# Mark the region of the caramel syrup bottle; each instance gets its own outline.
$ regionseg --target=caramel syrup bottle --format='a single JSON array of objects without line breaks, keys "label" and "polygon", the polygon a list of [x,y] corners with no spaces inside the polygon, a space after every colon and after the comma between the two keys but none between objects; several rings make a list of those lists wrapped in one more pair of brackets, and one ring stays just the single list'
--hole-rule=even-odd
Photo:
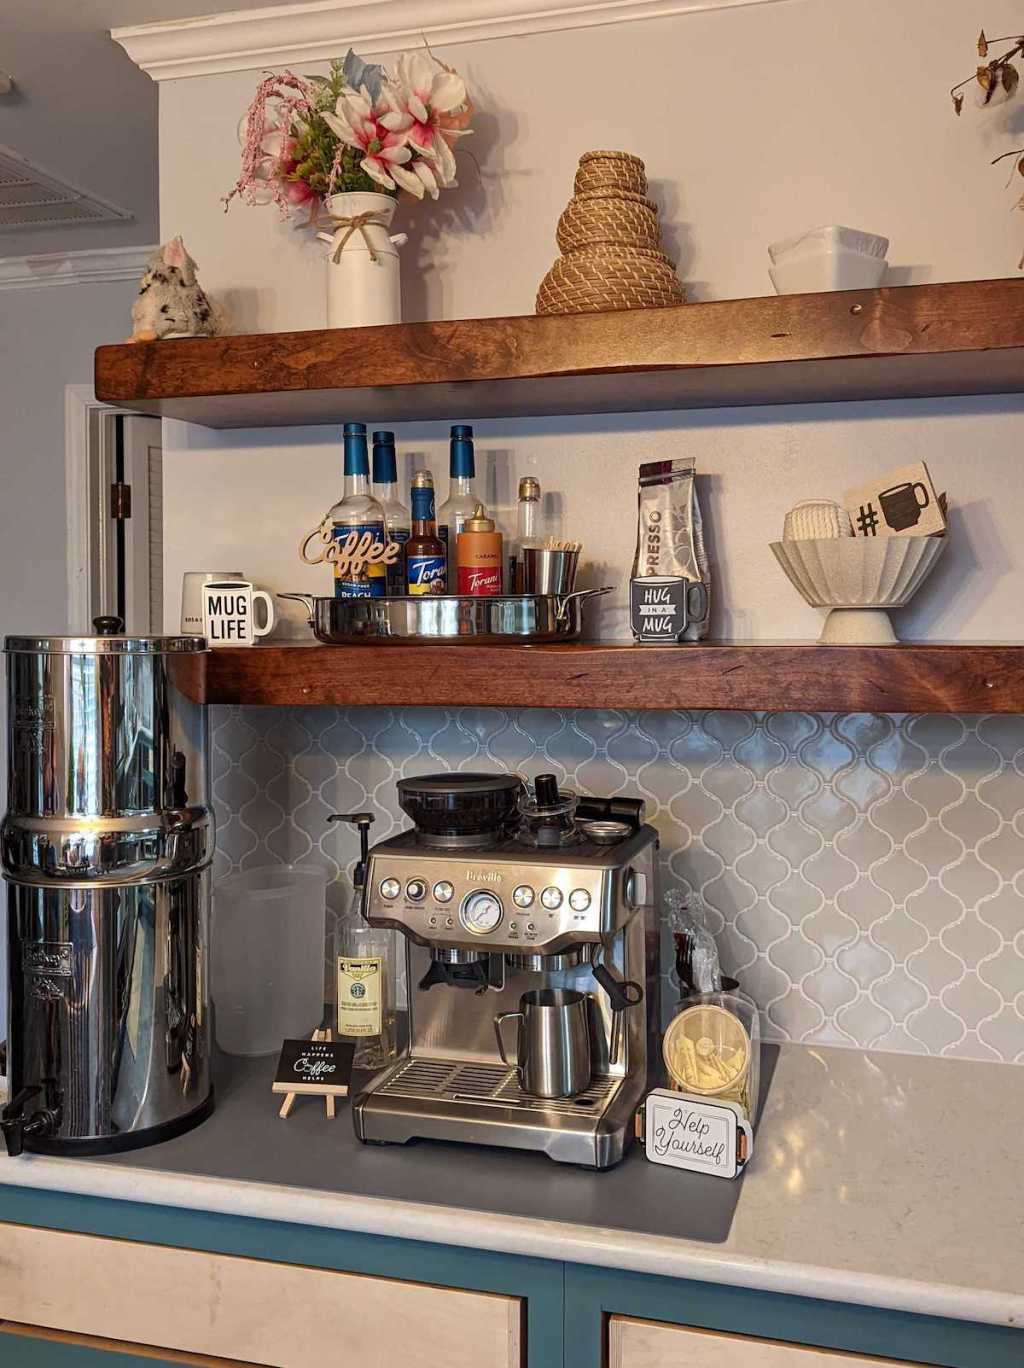
[{"label": "caramel syrup bottle", "polygon": [[408,593],[414,596],[446,593],[446,548],[437,533],[433,481],[429,471],[422,470],[415,473],[411,491],[412,513],[412,533],[406,545],[406,569]]}]

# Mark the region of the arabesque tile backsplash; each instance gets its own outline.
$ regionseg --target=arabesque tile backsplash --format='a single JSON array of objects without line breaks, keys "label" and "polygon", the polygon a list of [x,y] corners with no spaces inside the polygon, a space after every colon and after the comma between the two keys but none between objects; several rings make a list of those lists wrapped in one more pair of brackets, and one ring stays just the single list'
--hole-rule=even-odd
[{"label": "arabesque tile backsplash", "polygon": [[[347,875],[356,852],[352,833],[326,825],[329,812],[370,809],[377,840],[406,824],[396,804],[395,782],[401,775],[446,768],[512,769],[531,775],[549,769],[567,786],[584,792],[642,795],[661,838],[661,887],[681,886],[702,898],[727,971],[736,974],[761,1007],[767,1038],[1021,1062],[1024,1054],[1024,717],[980,717],[463,709],[276,709],[213,708],[213,778],[219,828],[216,874],[265,862],[318,860]],[[329,894],[332,913],[343,906],[348,885],[339,880]]]}]

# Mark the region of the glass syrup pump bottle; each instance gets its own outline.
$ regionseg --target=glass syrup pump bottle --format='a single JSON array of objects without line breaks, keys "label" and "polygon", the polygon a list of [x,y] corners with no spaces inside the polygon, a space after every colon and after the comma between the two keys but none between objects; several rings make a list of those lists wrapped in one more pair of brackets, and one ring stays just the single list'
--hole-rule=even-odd
[{"label": "glass syrup pump bottle", "polygon": [[394,933],[371,926],[364,918],[365,889],[368,860],[368,832],[374,819],[371,813],[332,814],[328,822],[344,822],[358,827],[360,842],[360,855],[354,871],[352,897],[348,911],[340,918],[335,937],[334,972],[336,999],[336,1031],[339,1038],[355,1040],[354,1069],[375,1070],[384,1067],[396,1057],[396,973]]}]

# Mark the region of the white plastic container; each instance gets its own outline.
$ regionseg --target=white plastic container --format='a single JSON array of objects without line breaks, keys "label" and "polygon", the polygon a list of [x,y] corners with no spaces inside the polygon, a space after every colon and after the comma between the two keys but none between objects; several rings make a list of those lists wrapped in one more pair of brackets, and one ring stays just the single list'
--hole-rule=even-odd
[{"label": "white plastic container", "polygon": [[213,952],[211,992],[214,1002],[217,1045],[227,1054],[243,1056],[260,1056],[278,1052],[284,1039],[309,1037],[320,1025],[324,1014],[324,973],[327,870],[318,867],[278,865],[249,869],[224,879],[215,887],[212,929]]},{"label": "white plastic container", "polygon": [[881,284],[887,268],[886,258],[889,242],[887,238],[838,225],[827,225],[770,244],[768,251],[772,263],[769,273],[777,294],[804,293],[873,288]]},{"label": "white plastic container", "polygon": [[373,219],[358,227],[342,222],[331,232],[321,232],[317,236],[327,244],[327,327],[368,326],[401,322],[400,262],[397,249],[407,241],[405,235],[390,236],[389,229],[396,207],[395,199],[387,195],[368,192],[346,192],[329,197],[325,207],[333,218],[351,221],[369,213]]}]

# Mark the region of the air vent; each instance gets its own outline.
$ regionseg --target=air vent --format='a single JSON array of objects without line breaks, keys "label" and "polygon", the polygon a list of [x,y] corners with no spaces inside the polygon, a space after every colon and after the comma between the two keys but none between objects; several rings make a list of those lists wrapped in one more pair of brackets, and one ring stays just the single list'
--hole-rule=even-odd
[{"label": "air vent", "polygon": [[63,226],[131,220],[132,214],[100,198],[73,187],[7,147],[0,145],[0,231],[52,226]]}]

